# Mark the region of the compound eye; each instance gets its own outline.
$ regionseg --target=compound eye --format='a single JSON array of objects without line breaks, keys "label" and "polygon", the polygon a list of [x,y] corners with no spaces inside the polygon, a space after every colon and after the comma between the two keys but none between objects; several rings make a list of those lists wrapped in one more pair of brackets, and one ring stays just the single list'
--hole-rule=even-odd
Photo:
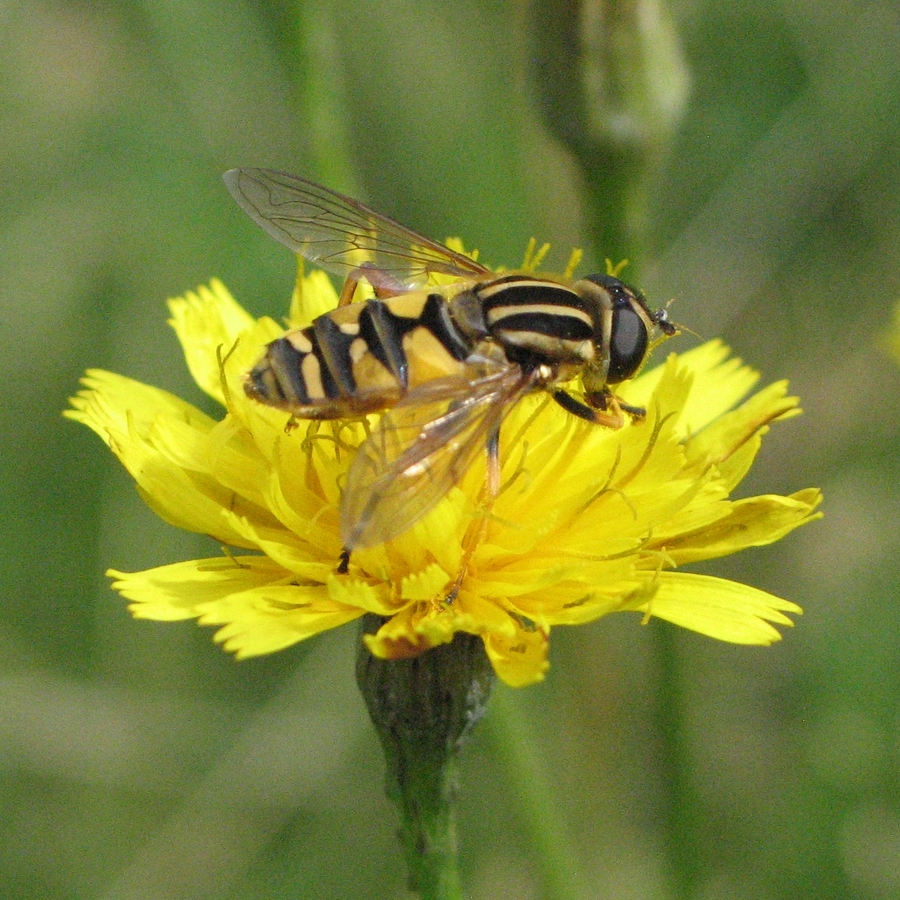
[{"label": "compound eye", "polygon": [[630,378],[637,370],[643,361],[648,347],[648,335],[646,323],[630,303],[615,306],[613,313],[609,352],[608,382],[614,384]]}]

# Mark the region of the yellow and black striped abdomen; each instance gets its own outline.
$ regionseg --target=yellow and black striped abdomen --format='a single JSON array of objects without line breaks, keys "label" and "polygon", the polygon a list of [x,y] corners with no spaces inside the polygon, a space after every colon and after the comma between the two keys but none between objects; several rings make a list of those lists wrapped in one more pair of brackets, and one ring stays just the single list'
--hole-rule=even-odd
[{"label": "yellow and black striped abdomen", "polygon": [[306,418],[338,418],[386,409],[399,401],[409,389],[438,377],[461,374],[472,346],[451,319],[447,302],[441,294],[423,291],[405,294],[395,298],[354,303],[320,316],[309,327],[292,331],[269,345],[265,356],[249,374],[245,387],[251,397]]}]

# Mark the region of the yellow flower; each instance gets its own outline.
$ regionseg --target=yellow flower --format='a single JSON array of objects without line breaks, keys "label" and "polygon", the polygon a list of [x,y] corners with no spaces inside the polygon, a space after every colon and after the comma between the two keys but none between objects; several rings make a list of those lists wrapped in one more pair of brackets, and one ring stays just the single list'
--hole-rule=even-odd
[{"label": "yellow flower", "polygon": [[[613,431],[575,418],[541,395],[529,396],[512,411],[501,430],[502,489],[452,602],[445,599],[463,567],[464,537],[477,512],[485,468],[475,466],[438,506],[403,534],[381,546],[354,551],[347,574],[337,572],[341,548],[338,506],[349,463],[366,430],[358,420],[307,424],[286,432],[286,414],[251,401],[243,393],[241,377],[282,329],[268,317],[256,321],[238,305],[220,282],[170,302],[173,324],[193,376],[201,388],[226,408],[219,422],[169,393],[108,372],[91,370],[67,415],[97,431],[130,472],[143,498],[166,522],[211,536],[231,549],[214,558],[180,562],[137,573],[109,572],[136,617],[163,620],[197,618],[200,623],[220,626],[215,638],[239,657],[269,653],[371,612],[386,618],[382,628],[365,639],[371,652],[385,659],[408,657],[451,640],[459,630],[480,636],[498,675],[511,686],[539,682],[547,670],[551,626],[584,623],[620,609],[655,616],[722,640],[748,644],[773,643],[798,606],[751,587],[718,578],[672,571],[677,566],[772,542],[817,516],[818,490],[733,500],[728,497],[746,473],[771,422],[800,412],[781,381],[745,399],[758,377],[716,340],[676,356],[622,386],[621,399],[647,408],[647,419]],[[316,272],[299,282],[290,320],[295,327],[336,305],[336,295],[326,276]]]}]

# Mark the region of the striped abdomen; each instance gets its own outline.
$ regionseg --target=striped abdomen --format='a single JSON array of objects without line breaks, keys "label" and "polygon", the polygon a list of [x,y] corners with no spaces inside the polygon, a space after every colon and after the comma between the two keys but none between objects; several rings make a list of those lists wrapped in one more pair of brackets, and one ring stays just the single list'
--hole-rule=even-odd
[{"label": "striped abdomen", "polygon": [[375,299],[341,307],[316,319],[311,326],[291,332],[269,345],[266,355],[247,376],[246,391],[251,397],[307,418],[337,418],[380,410],[392,406],[411,388],[438,377],[461,374],[472,346],[450,317],[447,300],[438,293],[414,292],[383,301]]}]

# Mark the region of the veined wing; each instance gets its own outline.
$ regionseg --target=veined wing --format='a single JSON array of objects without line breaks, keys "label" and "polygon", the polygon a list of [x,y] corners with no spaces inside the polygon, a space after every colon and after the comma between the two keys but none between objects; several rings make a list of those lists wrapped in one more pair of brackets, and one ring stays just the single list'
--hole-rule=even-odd
[{"label": "veined wing", "polygon": [[415,233],[389,217],[380,214],[359,202],[305,179],[267,169],[239,168],[228,171],[223,177],[229,190],[242,209],[277,241],[336,275],[360,277],[359,268],[365,269],[365,278],[375,287],[411,289],[427,286],[433,273],[479,280],[491,272],[481,264],[438,243]]},{"label": "veined wing", "polygon": [[525,373],[517,366],[508,366],[496,373],[472,382],[461,378],[444,378],[425,383],[384,414],[368,440],[360,447],[350,469],[341,509],[342,538],[347,549],[371,546],[396,537],[432,509],[463,476],[510,409],[534,384],[534,374]]}]

